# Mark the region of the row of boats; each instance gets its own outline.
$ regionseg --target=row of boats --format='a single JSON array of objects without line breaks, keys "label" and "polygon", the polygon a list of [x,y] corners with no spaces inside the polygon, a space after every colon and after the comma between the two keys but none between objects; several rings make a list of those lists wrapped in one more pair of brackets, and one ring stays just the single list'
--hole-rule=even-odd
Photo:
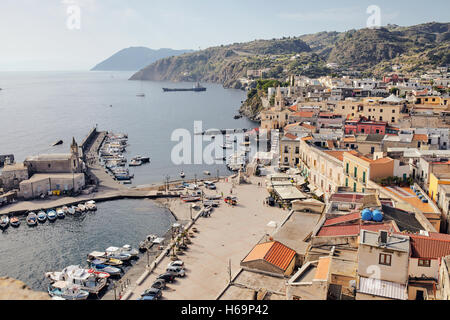
[{"label": "row of boats", "polygon": [[[112,173],[116,180],[126,183],[131,183],[131,179],[135,178],[133,173],[132,175],[127,167],[128,159],[123,155],[126,151],[128,144],[128,136],[125,134],[109,134],[106,138],[105,142],[99,152],[99,156],[103,161],[105,168]],[[140,166],[150,162],[150,157],[138,156],[132,158],[128,165],[132,167]]]},{"label": "row of boats", "polygon": [[65,268],[62,271],[50,272],[45,273],[45,277],[50,280],[48,291],[49,295],[55,299],[74,300],[86,300],[91,294],[98,295],[107,285],[109,277],[120,277],[122,273],[121,265],[132,259],[138,257],[139,251],[133,248],[129,245],[125,245],[122,247],[110,247],[103,251],[94,251],[87,255],[88,268],[81,267],[80,265],[72,265]]},{"label": "row of boats", "polygon": [[[31,227],[35,226],[39,223],[44,223],[48,220],[49,222],[53,222],[59,219],[64,219],[68,215],[73,215],[81,214],[84,212],[97,210],[96,204],[94,200],[79,204],[76,206],[64,206],[60,208],[54,209],[45,210],[41,210],[37,213],[33,212],[29,212],[26,218],[27,225]],[[8,215],[3,215],[5,216],[0,217],[0,228],[5,229],[10,225],[16,228],[20,226],[21,222],[19,218],[15,216],[16,217],[9,218]]]}]

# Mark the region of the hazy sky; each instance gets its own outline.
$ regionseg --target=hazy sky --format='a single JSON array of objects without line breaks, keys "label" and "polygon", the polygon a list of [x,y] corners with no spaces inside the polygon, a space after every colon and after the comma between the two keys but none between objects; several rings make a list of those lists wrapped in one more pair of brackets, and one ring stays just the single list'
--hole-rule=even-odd
[{"label": "hazy sky", "polygon": [[[319,1],[285,0],[275,1],[253,0],[167,0],[163,1],[145,0],[0,0],[0,70],[14,71],[29,70],[86,70],[121,49],[132,46],[144,46],[156,49],[163,47],[178,49],[198,49],[216,45],[286,36],[295,36],[322,31],[343,31],[366,27],[366,22],[369,16],[366,12],[368,5],[378,5],[381,9],[381,25],[392,23],[404,26],[433,21],[450,22],[450,1],[446,0],[421,1],[413,0],[383,1],[379,0],[363,1]],[[69,29],[66,24],[75,22],[69,18],[76,17],[76,11],[67,12],[70,6],[80,7],[80,29]]]}]

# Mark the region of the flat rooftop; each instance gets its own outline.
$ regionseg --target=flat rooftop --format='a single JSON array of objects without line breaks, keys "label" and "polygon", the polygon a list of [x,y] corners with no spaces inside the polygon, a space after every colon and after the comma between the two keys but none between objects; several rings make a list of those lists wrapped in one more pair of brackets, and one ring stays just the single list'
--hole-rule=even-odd
[{"label": "flat rooftop", "polygon": [[432,206],[428,203],[424,203],[410,188],[406,187],[399,187],[396,186],[392,187],[383,187],[383,189],[399,198],[405,202],[418,209],[423,213],[436,213]]},{"label": "flat rooftop", "polygon": [[392,250],[404,252],[408,253],[410,248],[410,242],[408,236],[388,234],[386,244],[381,245],[379,241],[379,236],[380,236],[378,232],[369,231],[362,229],[360,236],[360,244],[369,245],[369,246],[386,248]]}]

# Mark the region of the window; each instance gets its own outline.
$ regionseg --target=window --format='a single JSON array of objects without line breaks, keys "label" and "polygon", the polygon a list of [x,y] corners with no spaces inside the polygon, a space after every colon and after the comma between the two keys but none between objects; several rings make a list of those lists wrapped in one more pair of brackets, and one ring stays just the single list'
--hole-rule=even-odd
[{"label": "window", "polygon": [[392,117],[391,122],[394,123],[395,123],[395,117]]},{"label": "window", "polygon": [[392,255],[386,254],[380,254],[379,259],[379,264],[382,265],[391,266]]},{"label": "window", "polygon": [[419,259],[418,262],[418,266],[421,267],[431,267],[431,260],[425,259]]}]

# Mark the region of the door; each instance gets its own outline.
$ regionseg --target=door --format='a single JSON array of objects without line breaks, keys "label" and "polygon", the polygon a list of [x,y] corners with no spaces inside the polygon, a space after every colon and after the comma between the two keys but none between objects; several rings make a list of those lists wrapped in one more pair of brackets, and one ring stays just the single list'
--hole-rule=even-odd
[{"label": "door", "polygon": [[417,290],[416,293],[416,301],[423,301],[424,299],[424,292],[421,290]]}]

